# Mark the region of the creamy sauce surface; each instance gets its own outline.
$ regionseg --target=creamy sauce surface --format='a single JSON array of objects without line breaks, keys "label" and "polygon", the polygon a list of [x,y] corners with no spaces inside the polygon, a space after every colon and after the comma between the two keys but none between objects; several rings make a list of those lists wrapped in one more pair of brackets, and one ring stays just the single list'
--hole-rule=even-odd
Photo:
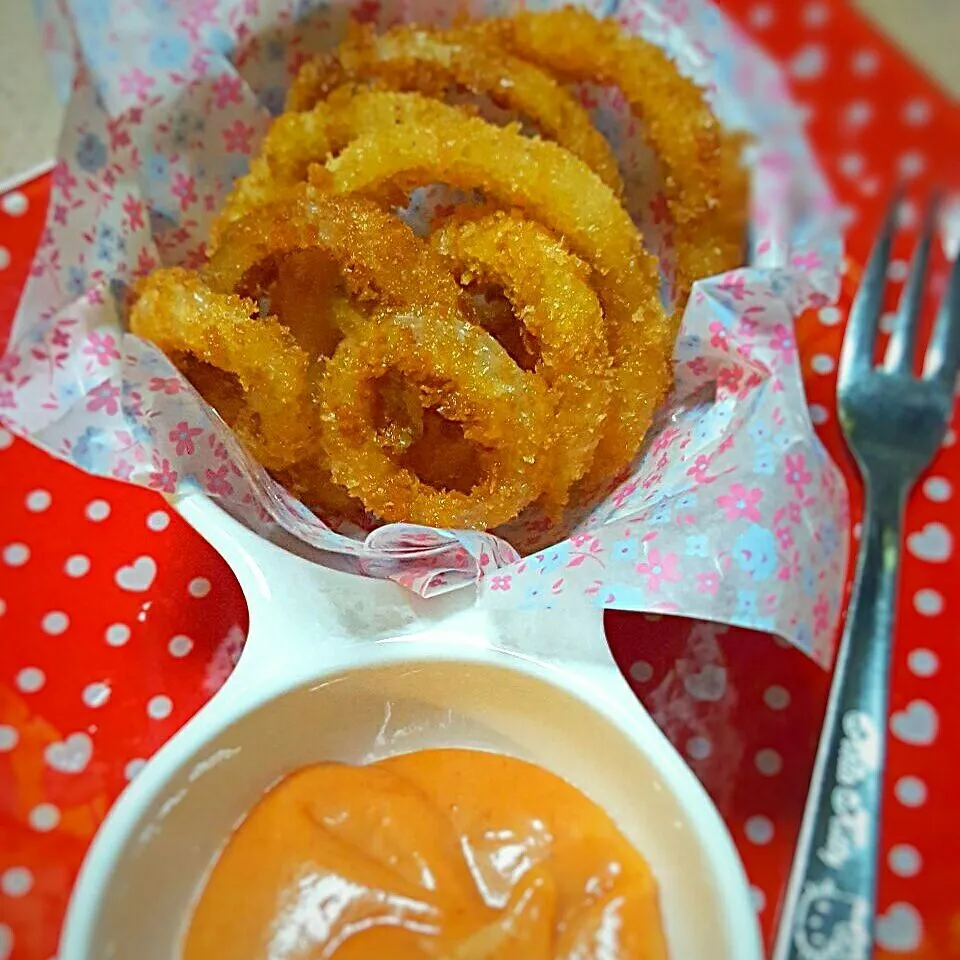
[{"label": "creamy sauce surface", "polygon": [[667,960],[656,886],[648,865],[597,805],[563,780],[541,768],[510,757],[473,750],[445,749],[422,751],[364,766],[321,764],[298,770],[267,793],[230,839],[203,890],[186,933],[182,960],[425,960]]}]

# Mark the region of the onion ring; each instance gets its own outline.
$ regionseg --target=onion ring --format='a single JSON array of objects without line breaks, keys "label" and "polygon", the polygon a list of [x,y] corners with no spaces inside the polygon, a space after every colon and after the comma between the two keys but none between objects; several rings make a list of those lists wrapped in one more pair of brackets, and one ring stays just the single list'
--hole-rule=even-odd
[{"label": "onion ring", "polygon": [[346,520],[360,527],[368,525],[369,516],[362,501],[352,496],[342,487],[335,483],[332,477],[329,460],[321,448],[312,452],[310,457],[299,461],[286,469],[273,472],[274,479],[297,499],[319,516],[339,520]]},{"label": "onion ring", "polygon": [[[414,187],[437,179],[460,189],[482,188],[488,198],[505,207],[516,207],[565,238],[571,249],[594,269],[593,280],[605,312],[609,347],[615,359],[612,374],[615,401],[607,418],[592,468],[585,478],[585,494],[590,497],[631,462],[672,379],[670,359],[676,329],[660,303],[657,259],[643,248],[639,232],[613,192],[583,162],[555,143],[522,137],[513,127],[498,128],[455,108],[416,94],[342,89],[308,113],[280,117],[265,139],[263,158],[268,168],[276,170],[280,191],[295,189],[296,178],[308,173],[319,188],[338,194],[365,194],[395,206]],[[229,200],[225,216],[238,216],[252,202],[242,179]],[[347,145],[323,167],[318,166],[333,145]],[[286,137],[292,126],[296,136]]]},{"label": "onion ring", "polygon": [[[385,313],[365,327],[346,336],[324,368],[322,395],[322,442],[331,463],[333,479],[363,501],[372,512],[386,521],[404,521],[448,528],[489,529],[512,518],[539,495],[544,464],[541,445],[551,408],[544,386],[537,377],[519,369],[501,346],[480,328],[463,319],[442,318],[426,313]],[[426,405],[446,419],[462,424],[465,438],[486,452],[484,474],[468,494],[425,484],[412,469],[398,464],[379,446],[373,424],[375,381],[392,369],[417,384]]]},{"label": "onion ring", "polygon": [[[383,519],[476,529],[497,528],[536,500],[554,522],[575,490],[578,499],[594,498],[632,462],[672,379],[671,354],[678,324],[694,281],[740,264],[747,184],[739,159],[742,139],[722,129],[695,85],[679,74],[662,50],[582,11],[562,10],[439,30],[402,25],[380,36],[357,28],[336,51],[306,64],[288,95],[288,112],[274,122],[249,173],[238,181],[211,233],[209,262],[183,299],[203,300],[213,312],[239,313],[298,348],[302,367],[296,398],[285,411],[305,439],[260,459],[296,494],[325,511],[348,515],[362,507]],[[671,316],[660,302],[659,266],[621,202],[622,184],[611,150],[576,99],[562,85],[571,81],[618,85],[662,163],[676,246],[676,294]],[[251,369],[223,360],[223,373],[193,334],[173,344],[205,391],[216,393],[228,417],[260,443],[265,415],[281,416],[275,396],[253,394]],[[439,182],[476,199],[476,209],[457,209],[426,243],[392,213],[418,188]],[[529,122],[544,138],[524,136],[518,123],[495,127],[468,105],[451,105],[465,90]],[[473,308],[478,295],[495,292],[497,316]]]},{"label": "onion ring", "polygon": [[609,348],[613,357],[612,378],[614,398],[598,445],[593,466],[584,479],[586,496],[592,496],[631,463],[672,380],[671,355],[677,330],[660,303],[658,259],[643,248],[639,232],[615,195],[582,161],[554,143],[522,137],[515,129],[497,127],[420,95],[361,91],[345,100],[338,93],[314,110],[347,127],[357,136],[318,173],[327,190],[337,194],[361,194],[390,202],[419,184],[438,180],[462,189],[482,188],[486,196],[503,207],[518,209],[564,238],[571,250],[593,268],[592,281],[605,312]]},{"label": "onion ring", "polygon": [[674,313],[678,324],[694,280],[719,274],[742,264],[747,212],[747,175],[739,160],[745,137],[724,131],[693,81],[681,75],[662,49],[640,37],[628,34],[614,20],[599,20],[585,10],[569,7],[541,12],[520,11],[513,17],[473,23],[464,28],[567,81],[617,85],[636,116],[643,121],[646,139],[664,165],[666,198],[676,229],[676,292]]},{"label": "onion ring", "polygon": [[[276,280],[269,286],[270,308],[280,322],[291,331],[313,361],[330,356],[347,331],[365,320],[364,315],[354,307],[343,286],[337,265],[323,250],[303,249],[279,258]],[[423,435],[422,410],[417,399],[402,383],[383,383],[381,390],[382,410],[380,434],[382,443],[393,451],[402,452]]]},{"label": "onion ring", "polygon": [[552,394],[556,414],[546,443],[552,463],[546,482],[543,507],[553,517],[566,504],[572,483],[582,477],[591,463],[610,402],[609,359],[604,332],[603,316],[597,297],[589,283],[589,272],[583,263],[564,248],[563,244],[536,222],[500,213],[475,221],[451,221],[432,236],[433,245],[452,263],[462,282],[478,281],[503,289],[516,315],[540,346],[536,370]]},{"label": "onion ring", "polygon": [[130,331],[148,340],[167,354],[187,353],[206,364],[235,375],[243,391],[245,405],[233,427],[254,455],[267,469],[281,469],[295,462],[317,441],[307,406],[308,357],[292,336],[274,317],[257,317],[257,303],[235,294],[212,291],[196,273],[177,266],[156,270],[143,281],[130,315]]},{"label": "onion ring", "polygon": [[488,97],[497,106],[529,121],[541,136],[553,140],[583,160],[619,195],[624,187],[610,145],[593,125],[589,114],[572,95],[547,72],[488,43],[478,35],[413,26],[398,26],[379,36],[370,29],[354,29],[348,39],[333,52],[312,59],[302,66],[287,96],[286,111],[308,111],[342,85],[374,82],[377,88],[401,92],[415,91],[439,100],[460,89]]},{"label": "onion ring", "polygon": [[270,311],[293,335],[312,360],[331,355],[343,335],[340,326],[342,319],[337,312],[345,297],[337,264],[323,251],[309,249],[295,252],[279,259],[275,281],[268,288]]},{"label": "onion ring", "polygon": [[[362,314],[342,296],[328,294],[333,283],[328,267],[335,264],[345,285],[359,302],[379,303],[431,312],[440,318],[461,318],[461,292],[442,259],[403,222],[364,199],[331,197],[302,184],[285,199],[227,225],[204,270],[204,278],[213,289],[259,296],[268,291],[278,302],[280,322],[284,322],[284,308],[293,297],[293,331],[320,351],[312,356],[329,356],[347,331],[363,321]],[[365,511],[331,480],[327,457],[315,447],[307,455],[281,465],[289,469],[278,479],[302,497],[307,505],[327,515],[341,515],[360,523]],[[421,408],[407,392],[385,390],[383,396],[386,408],[379,420],[378,441],[392,453],[402,453],[422,435]],[[295,303],[318,286],[327,292],[326,303],[311,317],[320,334],[301,328],[312,323],[307,302]]]},{"label": "onion ring", "polygon": [[438,316],[461,317],[461,291],[443,261],[405,223],[362,198],[330,196],[308,186],[301,186],[289,197],[225,226],[220,243],[204,268],[205,281],[215,290],[258,296],[268,291],[284,258],[304,250],[328,256],[337,265],[346,286],[355,300],[430,312]]}]

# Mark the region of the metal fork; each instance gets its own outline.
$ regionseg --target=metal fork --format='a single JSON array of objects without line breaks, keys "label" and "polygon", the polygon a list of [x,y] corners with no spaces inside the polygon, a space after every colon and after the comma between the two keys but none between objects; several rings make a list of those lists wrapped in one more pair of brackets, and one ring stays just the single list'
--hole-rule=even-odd
[{"label": "metal fork", "polygon": [[914,358],[929,253],[936,228],[937,200],[930,203],[881,367],[874,365],[874,350],[900,197],[896,192],[850,312],[838,370],[838,411],[843,434],[858,464],[865,488],[865,511],[854,591],[838,653],[824,722],[796,852],[781,914],[773,960],[866,960],[872,955],[890,664],[905,503],[908,494],[941,445],[952,414],[960,353],[960,257],[953,265],[925,357],[922,377],[914,376]]}]

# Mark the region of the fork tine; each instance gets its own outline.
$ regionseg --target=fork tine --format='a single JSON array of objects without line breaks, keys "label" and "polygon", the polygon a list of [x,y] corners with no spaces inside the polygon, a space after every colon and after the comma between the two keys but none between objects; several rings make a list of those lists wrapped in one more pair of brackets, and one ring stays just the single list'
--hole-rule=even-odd
[{"label": "fork tine", "polygon": [[922,307],[924,287],[932,238],[935,231],[940,204],[940,194],[935,192],[925,214],[919,242],[913,257],[908,278],[897,311],[884,359],[884,368],[892,373],[912,374],[915,353],[919,318]]},{"label": "fork tine", "polygon": [[958,255],[952,265],[945,293],[939,310],[924,362],[924,376],[935,380],[952,395],[960,366],[960,255]]},{"label": "fork tine", "polygon": [[872,368],[878,321],[881,314],[887,267],[889,261],[902,191],[899,185],[895,190],[886,214],[882,229],[872,250],[862,279],[849,314],[838,367],[838,388],[843,389],[844,385]]}]

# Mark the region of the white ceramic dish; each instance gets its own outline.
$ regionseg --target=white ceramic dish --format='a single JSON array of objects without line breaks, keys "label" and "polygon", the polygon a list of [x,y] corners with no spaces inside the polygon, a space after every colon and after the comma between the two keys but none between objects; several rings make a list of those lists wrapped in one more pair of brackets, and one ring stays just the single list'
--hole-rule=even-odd
[{"label": "white ceramic dish", "polygon": [[90,848],[73,893],[61,939],[58,960],[175,960],[192,903],[217,852],[243,816],[274,781],[300,766],[325,759],[360,762],[432,746],[475,746],[527,758],[566,778],[603,806],[650,862],[660,884],[668,940],[674,960],[762,960],[757,922],[744,871],[726,828],[702,787],[632,694],[609,655],[598,610],[512,614],[501,619],[474,607],[466,589],[427,604],[390,582],[365,580],[320,567],[254,535],[203,497],[183,501],[180,511],[220,552],[237,575],[249,604],[250,634],[238,666],[222,690],[147,765],[114,806]]}]

